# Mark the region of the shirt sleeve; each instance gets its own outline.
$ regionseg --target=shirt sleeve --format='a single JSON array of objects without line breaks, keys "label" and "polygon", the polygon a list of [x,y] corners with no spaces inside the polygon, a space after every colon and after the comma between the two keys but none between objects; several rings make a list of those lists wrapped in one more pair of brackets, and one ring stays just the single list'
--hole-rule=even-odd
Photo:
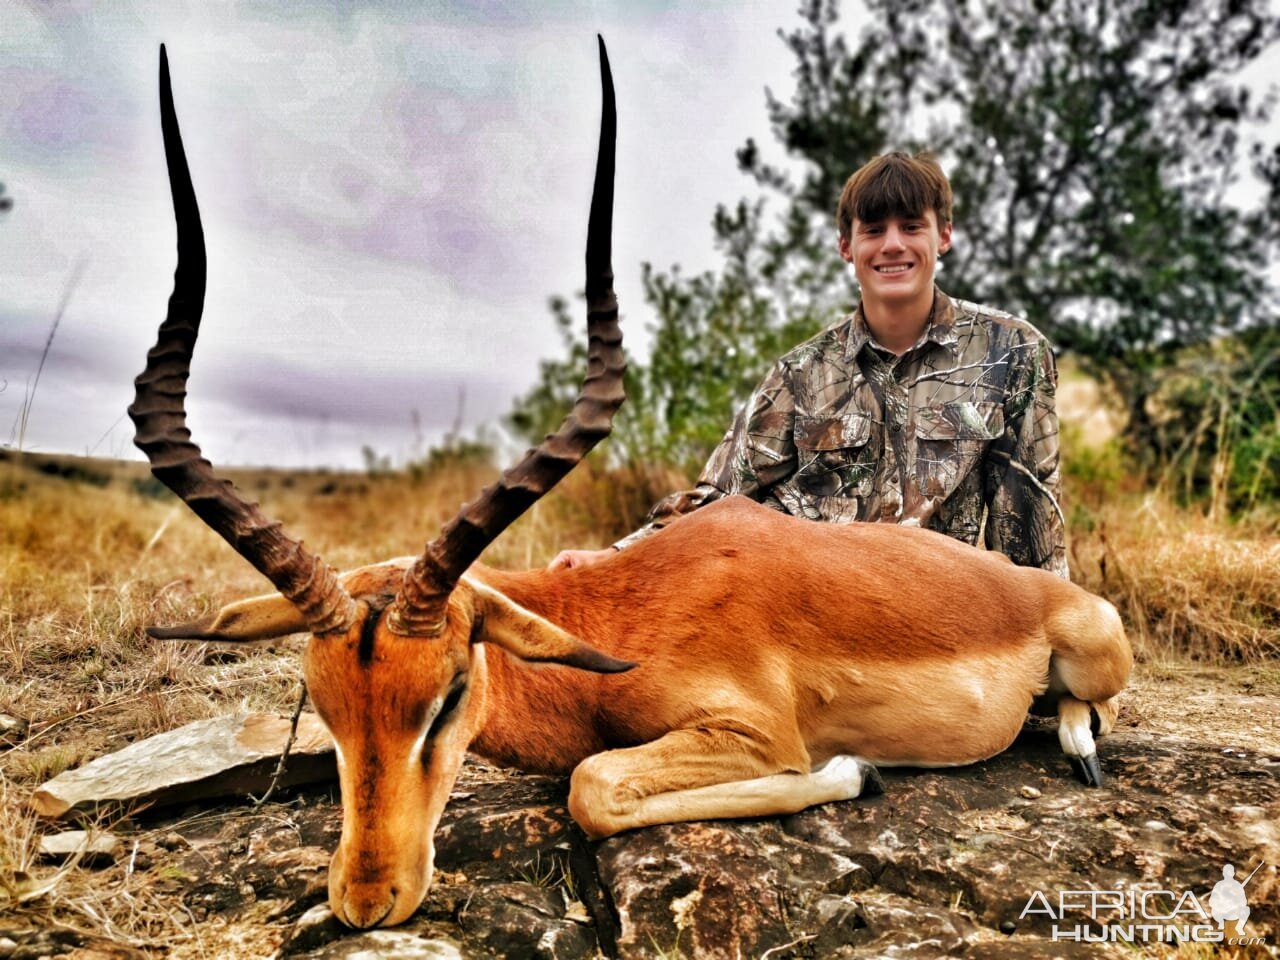
[{"label": "shirt sleeve", "polygon": [[988,513],[985,538],[988,548],[1005,553],[1017,564],[1043,568],[1068,580],[1065,525],[1059,499],[1059,428],[1056,407],[1057,370],[1049,344],[1039,337],[1016,348],[1020,355],[1013,360],[1004,406],[1005,427],[1003,435],[988,450],[985,487]]},{"label": "shirt sleeve", "polygon": [[726,496],[743,495],[782,511],[782,504],[770,493],[773,486],[795,472],[796,456],[794,441],[795,402],[788,363],[784,360],[778,362],[763,379],[737,414],[732,425],[705,465],[694,488],[672,494],[658,502],[649,513],[645,525],[612,546],[622,549],[653,534],[679,517]]}]

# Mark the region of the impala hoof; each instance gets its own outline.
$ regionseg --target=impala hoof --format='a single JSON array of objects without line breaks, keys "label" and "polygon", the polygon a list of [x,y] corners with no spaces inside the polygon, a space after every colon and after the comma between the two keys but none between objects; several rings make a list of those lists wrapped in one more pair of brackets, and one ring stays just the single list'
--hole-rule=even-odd
[{"label": "impala hoof", "polygon": [[1091,787],[1099,787],[1103,785],[1104,779],[1096,752],[1084,757],[1073,756],[1069,757],[1078,779],[1085,785]]},{"label": "impala hoof", "polygon": [[886,785],[876,766],[868,761],[861,761],[865,766],[862,796],[875,796],[884,794],[886,790]]},{"label": "impala hoof", "polygon": [[858,797],[879,795],[885,793],[885,785],[877,769],[873,763],[860,757],[836,755],[814,770],[813,773],[822,777],[838,788],[838,792],[832,799],[853,799]]}]

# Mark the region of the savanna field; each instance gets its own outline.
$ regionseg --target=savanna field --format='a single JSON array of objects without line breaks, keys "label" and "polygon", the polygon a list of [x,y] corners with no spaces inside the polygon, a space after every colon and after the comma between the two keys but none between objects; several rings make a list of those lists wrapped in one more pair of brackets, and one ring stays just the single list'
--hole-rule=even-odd
[{"label": "savanna field", "polygon": [[[51,776],[141,738],[198,719],[244,710],[290,712],[298,696],[301,638],[245,648],[151,641],[143,628],[194,619],[233,599],[264,591],[259,576],[136,464],[7,454],[0,461],[0,713],[15,720],[0,746],[0,910],[0,929],[67,928],[156,955],[265,955],[275,941],[261,926],[233,932],[201,923],[182,900],[183,878],[160,863],[139,864],[128,856],[106,867],[46,863],[38,857],[38,837],[57,829],[29,812],[31,790]],[[1257,706],[1280,695],[1280,528],[1276,513],[1258,509],[1245,519],[1212,518],[1207,507],[1177,505],[1174,492],[1131,479],[1109,445],[1085,447],[1078,429],[1069,433],[1064,508],[1070,524],[1072,578],[1118,605],[1140,659],[1122,721],[1246,750],[1273,751],[1280,740],[1280,714]],[[495,472],[492,465],[465,457],[438,456],[409,470],[353,473],[226,471],[237,485],[336,568],[413,553]],[[683,481],[674,471],[604,470],[593,457],[486,552],[486,563],[513,568],[543,565],[562,548],[601,546],[634,527],[652,501]],[[146,813],[104,813],[89,824],[133,840],[151,831]],[[1274,870],[1253,888],[1276,893]],[[1260,850],[1274,865],[1279,849]]]},{"label": "savanna field", "polygon": [[[655,18],[624,4],[152,4],[123,2],[1,6],[0,392],[18,411],[0,453],[0,960],[342,960],[425,957],[441,960],[838,960],[1280,956],[1280,96],[1276,2],[845,2],[686,4]],[[148,626],[183,624],[267,589],[266,581],[138,462],[42,454],[123,436],[124,409],[84,412],[81,399],[127,383],[118,360],[140,316],[159,322],[160,276],[172,248],[160,150],[176,128],[153,88],[159,42],[167,92],[168,56],[210,244],[208,271],[188,225],[173,320],[209,282],[211,314],[223,315],[222,398],[244,415],[302,409],[323,435],[362,407],[364,471],[224,469],[209,437],[215,470],[338,571],[419,552],[503,466],[485,432],[461,441],[464,393],[443,447],[407,464],[373,447],[424,451],[429,418],[412,411],[412,446],[395,437],[393,400],[517,383],[541,334],[504,339],[545,293],[563,346],[506,414],[503,430],[534,444],[561,421],[588,365],[577,294],[580,233],[598,105],[601,115],[600,197],[613,212],[608,256],[590,241],[587,290],[616,267],[624,317],[647,321],[647,338],[627,331],[626,403],[609,440],[483,552],[494,568],[540,568],[564,548],[601,548],[636,528],[658,498],[687,487],[765,367],[861,301],[921,305],[935,276],[948,294],[1025,316],[1059,351],[1063,513],[1072,579],[1118,608],[1137,659],[1113,729],[1099,740],[1094,788],[1072,779],[1056,719],[1029,717],[1006,750],[965,767],[881,767],[879,789],[779,816],[662,823],[593,840],[569,814],[567,781],[466,759],[432,837],[435,872],[419,907],[393,930],[352,931],[328,910],[328,871],[345,819],[333,780],[248,795],[240,774],[162,807],[107,805],[57,821],[36,814],[32,793],[55,776],[194,721],[301,710],[303,635],[244,645],[152,640]],[[876,732],[944,744],[965,726],[987,733],[1006,681],[969,684],[967,699],[840,662],[830,699],[912,710],[934,727]],[[927,188],[850,173],[862,159],[908,148]],[[665,692],[692,716],[731,682],[725,671]],[[44,842],[77,828],[114,844],[108,853],[44,851]],[[595,31],[617,70],[617,138],[611,80],[597,101],[591,56]],[[173,753],[181,764],[245,744],[224,733]],[[1011,355],[921,375],[942,380],[980,366],[1008,384]],[[1138,892],[1197,907],[1156,916],[1132,908]],[[670,677],[652,651],[640,673],[646,696]],[[736,653],[745,642],[721,618],[714,638]],[[358,364],[333,363],[342,343],[366,348]],[[384,816],[396,849],[416,828]],[[192,221],[187,185],[177,176],[175,204]],[[387,805],[365,777],[365,812]],[[977,613],[971,642],[996,646]],[[1118,916],[1093,895],[1130,900]],[[1060,908],[1027,914],[1035,893]],[[416,748],[431,771],[430,728]],[[377,850],[356,856],[374,874]]]}]

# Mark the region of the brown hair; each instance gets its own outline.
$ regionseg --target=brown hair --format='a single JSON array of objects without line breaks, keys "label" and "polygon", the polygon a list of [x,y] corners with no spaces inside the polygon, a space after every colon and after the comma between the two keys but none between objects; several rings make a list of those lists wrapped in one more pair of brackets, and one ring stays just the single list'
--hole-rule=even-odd
[{"label": "brown hair", "polygon": [[847,240],[851,234],[853,221],[878,222],[895,217],[920,217],[926,209],[933,209],[937,216],[939,228],[952,220],[952,191],[947,178],[932,153],[922,152],[913,156],[901,151],[876,156],[853,174],[845,184],[837,209],[837,221],[840,237]]}]

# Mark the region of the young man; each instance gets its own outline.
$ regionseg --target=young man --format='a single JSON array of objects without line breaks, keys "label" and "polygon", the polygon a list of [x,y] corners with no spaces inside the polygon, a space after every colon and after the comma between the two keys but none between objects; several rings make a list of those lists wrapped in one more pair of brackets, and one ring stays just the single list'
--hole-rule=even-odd
[{"label": "young man", "polygon": [[654,532],[676,518],[721,497],[740,493],[792,515],[832,522],[871,521],[922,525],[1005,553],[1017,564],[1042,567],[1067,578],[1064,522],[1058,503],[1058,428],[1055,404],[1056,371],[1049,343],[1029,324],[1003,312],[948,297],[933,285],[936,261],[951,248],[952,193],[947,179],[931,154],[890,153],[873,159],[849,178],[837,208],[840,255],[854,267],[862,298],[854,313],[786,354],[762,380],[707,463],[694,490],[673,494],[656,505],[643,528],[602,551],[564,551],[551,562],[552,569],[589,565]]}]

